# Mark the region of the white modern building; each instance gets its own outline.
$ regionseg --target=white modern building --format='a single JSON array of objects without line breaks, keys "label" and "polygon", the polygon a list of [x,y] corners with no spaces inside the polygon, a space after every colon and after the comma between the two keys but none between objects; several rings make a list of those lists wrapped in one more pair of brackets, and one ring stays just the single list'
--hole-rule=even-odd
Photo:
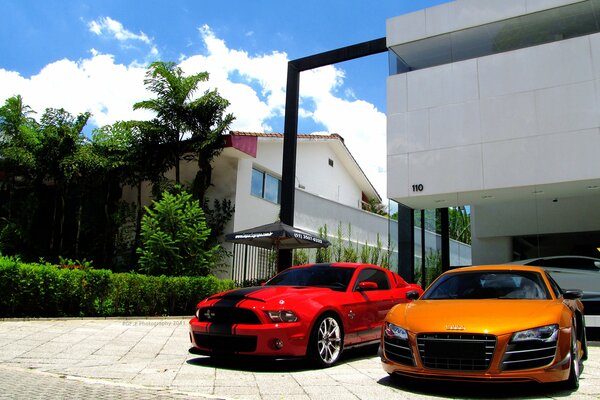
[{"label": "white modern building", "polygon": [[600,237],[600,32],[600,0],[456,0],[431,8],[393,18],[387,21],[387,45],[390,51],[391,69],[387,84],[388,149],[388,197],[412,209],[434,209],[469,205],[472,218],[472,261],[476,264],[498,263],[540,256],[574,254],[600,257]]}]

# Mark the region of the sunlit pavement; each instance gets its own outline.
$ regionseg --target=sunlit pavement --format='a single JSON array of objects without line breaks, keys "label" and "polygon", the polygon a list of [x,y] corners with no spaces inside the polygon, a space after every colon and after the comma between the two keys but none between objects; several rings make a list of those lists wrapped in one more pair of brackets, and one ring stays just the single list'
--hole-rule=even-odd
[{"label": "sunlit pavement", "polygon": [[168,318],[164,319],[78,319],[0,320],[0,399],[116,398],[133,399],[164,398],[239,399],[421,399],[444,398],[516,398],[539,399],[559,398],[600,399],[600,347],[597,343],[592,346],[577,392],[561,391],[554,386],[530,384],[477,384],[392,380],[382,369],[374,347],[348,351],[338,365],[327,369],[315,370],[304,360],[271,361],[232,358],[228,360],[217,360],[188,353],[189,344],[187,318]]}]

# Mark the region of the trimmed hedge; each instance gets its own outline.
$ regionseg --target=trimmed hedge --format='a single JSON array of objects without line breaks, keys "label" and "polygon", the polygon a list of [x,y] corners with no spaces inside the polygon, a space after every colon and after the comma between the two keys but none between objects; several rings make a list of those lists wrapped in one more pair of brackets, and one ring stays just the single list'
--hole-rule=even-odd
[{"label": "trimmed hedge", "polygon": [[0,317],[79,317],[192,315],[198,301],[215,293],[235,288],[235,282],[228,280],[221,280],[213,276],[199,277],[183,277],[149,276],[133,273],[113,273],[109,270],[91,269],[66,269],[50,265],[26,264],[13,259],[0,257]]}]

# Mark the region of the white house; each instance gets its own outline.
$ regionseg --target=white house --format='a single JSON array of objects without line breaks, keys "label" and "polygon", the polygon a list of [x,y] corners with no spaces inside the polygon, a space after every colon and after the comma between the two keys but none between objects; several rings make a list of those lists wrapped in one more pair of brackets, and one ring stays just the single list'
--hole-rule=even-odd
[{"label": "white house", "polygon": [[[330,234],[334,236],[340,222],[346,234],[350,223],[352,232],[351,241],[373,246],[379,236],[383,244],[383,250],[387,251],[388,241],[397,231],[385,217],[362,210],[362,203],[372,199],[381,202],[381,198],[345,145],[342,137],[336,134],[324,135],[298,135],[296,181],[295,226],[314,233],[326,225]],[[242,230],[276,221],[279,217],[283,135],[276,133],[255,133],[231,131],[227,137],[227,144],[223,151],[213,162],[212,186],[207,193],[208,199],[231,200],[236,212],[225,228],[226,233]],[[240,271],[224,270],[217,274],[223,277],[233,277],[240,281],[246,279],[263,278],[273,271],[264,269],[271,264],[262,250],[252,248],[251,263],[246,260],[247,254],[234,254],[233,269],[262,268],[259,272],[249,270],[239,276],[233,276]],[[196,172],[196,163],[182,161],[180,176],[182,182],[192,182]],[[129,190],[124,193],[123,200],[135,202],[135,191]],[[147,185],[143,190],[144,205],[148,205],[151,199]],[[230,243],[224,243],[230,251],[233,247]]]},{"label": "white house", "polygon": [[[279,199],[282,159],[283,135],[276,133],[251,133],[233,131],[228,138],[228,145],[214,163],[213,187],[209,192],[209,197],[220,198],[228,198],[235,200],[236,212],[231,227],[231,231],[237,231],[277,220],[279,213]],[[360,210],[363,202],[373,198],[381,203],[381,198],[348,150],[342,137],[336,134],[326,135],[298,135],[296,182],[297,189],[342,206]],[[302,203],[296,213],[299,218],[297,225],[302,220],[301,215],[309,210],[302,211]],[[303,225],[298,227],[314,231],[316,227]]]}]

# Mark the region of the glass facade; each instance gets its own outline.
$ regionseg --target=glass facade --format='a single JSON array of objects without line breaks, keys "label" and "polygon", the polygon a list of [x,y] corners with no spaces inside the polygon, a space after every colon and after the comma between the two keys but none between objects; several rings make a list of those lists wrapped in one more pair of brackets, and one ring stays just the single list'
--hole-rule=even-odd
[{"label": "glass facade", "polygon": [[389,53],[390,69],[391,75],[480,57],[582,36],[600,32],[600,0],[588,0],[572,4],[470,28],[398,45],[392,47]]}]

